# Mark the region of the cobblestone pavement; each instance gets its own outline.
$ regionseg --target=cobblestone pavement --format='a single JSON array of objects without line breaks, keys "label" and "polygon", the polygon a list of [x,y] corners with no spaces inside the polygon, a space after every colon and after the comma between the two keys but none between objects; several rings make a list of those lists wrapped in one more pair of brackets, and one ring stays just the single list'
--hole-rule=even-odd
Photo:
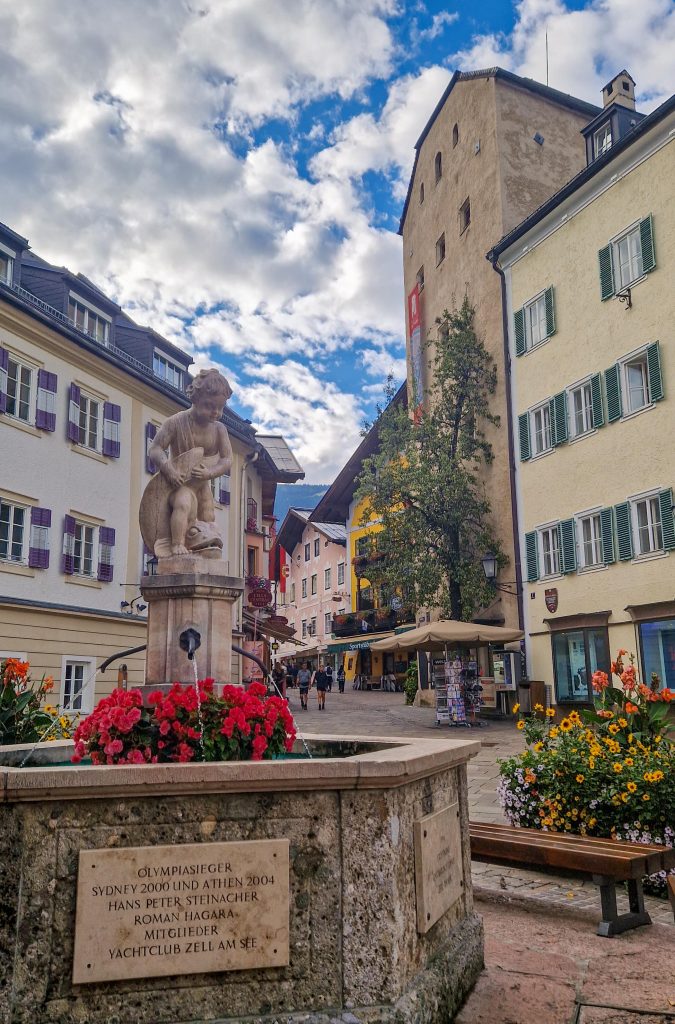
[{"label": "cobblestone pavement", "polygon": [[[483,728],[471,729],[436,726],[434,709],[406,707],[402,694],[346,690],[343,695],[334,690],[327,695],[327,710],[319,713],[315,693],[310,694],[309,710],[301,713],[296,689],[289,692],[290,702],[300,730],[308,732],[332,732],[341,735],[428,737],[448,732],[455,738],[479,738],[482,744],[480,752],[469,762],[467,774],[470,815],[473,820],[498,823],[505,822],[497,797],[498,758],[507,757],[524,750],[524,742],[512,721],[491,719]],[[575,877],[563,877],[533,870],[474,863],[471,868],[474,888],[479,897],[495,892],[537,900],[541,903],[592,911],[599,915],[599,893],[592,880]],[[646,897],[645,905],[653,921],[673,927],[675,920],[668,901]],[[620,891],[618,896],[619,910],[628,906]]]}]

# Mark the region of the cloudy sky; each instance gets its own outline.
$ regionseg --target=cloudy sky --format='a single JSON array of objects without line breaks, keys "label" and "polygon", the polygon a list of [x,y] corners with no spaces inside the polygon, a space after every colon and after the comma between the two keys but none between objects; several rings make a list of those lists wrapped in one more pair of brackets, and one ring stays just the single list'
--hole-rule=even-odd
[{"label": "cloudy sky", "polygon": [[313,482],[329,482],[358,442],[361,423],[373,410],[389,371],[402,380],[404,365],[401,247],[396,231],[417,137],[453,71],[497,65],[545,81],[544,32],[549,36],[550,84],[597,103],[602,85],[625,65],[637,80],[640,109],[650,110],[675,89],[675,7],[672,0],[573,0],[461,1],[447,6],[433,0],[7,0],[0,1],[0,219],[27,237],[38,254],[90,276],[134,316],[192,352],[198,365],[222,366],[235,384],[234,407],[262,430],[284,432]]}]

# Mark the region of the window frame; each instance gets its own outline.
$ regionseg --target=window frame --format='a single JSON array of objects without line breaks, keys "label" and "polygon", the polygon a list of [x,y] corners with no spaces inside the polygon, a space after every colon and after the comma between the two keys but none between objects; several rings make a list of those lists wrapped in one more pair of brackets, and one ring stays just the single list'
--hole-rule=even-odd
[{"label": "window frame", "polygon": [[443,176],[442,155],[442,151],[437,151],[434,158],[434,171],[435,184],[436,186]]},{"label": "window frame", "polygon": [[440,266],[445,259],[446,255],[446,250],[445,233],[443,232],[436,241],[436,267]]},{"label": "window frame", "polygon": [[[546,400],[545,402],[539,404],[528,411],[530,419],[530,432],[532,452],[531,453],[531,460],[542,456],[553,450],[553,439],[551,418],[550,401]],[[535,444],[537,435],[536,420],[536,415],[542,413],[543,419],[547,421],[547,430],[548,442],[547,446],[539,450],[535,450]],[[543,432],[546,433],[546,427]]]},{"label": "window frame", "polygon": [[11,250],[0,242],[0,260],[7,263],[7,269],[6,276],[3,277],[0,271],[0,282],[10,287],[13,283],[14,269],[15,263],[17,256],[16,252]]},{"label": "window frame", "polygon": [[337,586],[344,586],[345,582],[345,571],[346,563],[343,561],[337,563]]},{"label": "window frame", "polygon": [[295,604],[296,594],[296,586],[295,581],[292,581],[290,587],[290,604],[293,605]]},{"label": "window frame", "polygon": [[316,596],[318,592],[318,574],[314,572],[311,576],[311,587],[310,585],[311,596]]},{"label": "window frame", "polygon": [[308,591],[307,584],[308,581],[306,577],[301,579],[301,595],[302,599],[306,599],[308,595]]},{"label": "window frame", "polygon": [[324,590],[331,590],[332,586],[332,567],[328,567],[324,568]]},{"label": "window frame", "polygon": [[25,514],[30,512],[30,506],[24,505],[8,499],[0,494],[0,507],[4,505],[10,509],[10,513],[8,523],[8,534],[7,543],[9,556],[15,542],[10,538],[14,527],[14,516],[17,511],[23,512],[23,521],[21,525],[21,557],[17,559],[11,557],[3,558],[0,555],[0,562],[7,565],[28,565],[28,548],[27,539],[30,540],[30,516]]},{"label": "window frame", "polygon": [[324,634],[330,634],[332,631],[332,614],[330,611],[324,613]]},{"label": "window frame", "polygon": [[[598,669],[606,671],[609,675],[610,664],[609,641],[607,625],[583,626],[561,630],[554,630],[551,634],[551,652],[553,667],[554,691],[557,704],[574,706],[585,703],[592,705],[593,697],[591,681],[593,672],[591,662],[591,656],[589,640],[591,632],[602,632],[604,636],[604,654],[606,661],[604,665],[599,665]],[[569,697],[561,697],[558,673],[558,660],[556,656],[556,639],[569,636],[574,633],[583,633],[585,680],[586,688],[583,694],[576,700]]]},{"label": "window frame", "polygon": [[[98,574],[98,560],[97,555],[99,543],[99,527],[95,524],[86,520],[75,517],[75,532],[73,535],[73,571],[71,575],[87,579],[96,579]],[[83,549],[78,556],[75,549],[79,542],[82,547],[89,542],[78,537],[78,531],[83,532],[91,529],[91,572],[86,572],[77,568],[77,559],[81,561],[84,558]]]},{"label": "window frame", "polygon": [[[645,637],[643,634],[643,628],[651,626],[655,626],[661,623],[673,623],[675,626],[675,619],[671,616],[642,620],[637,623],[638,629],[638,637],[640,661],[640,665],[642,672],[642,679],[647,680],[651,678],[651,671],[654,671],[653,664],[647,665],[645,646]],[[660,674],[661,688],[672,688],[672,683],[667,677],[663,670],[663,664],[659,664]],[[662,651],[662,662],[665,657],[665,652]]]},{"label": "window frame", "polygon": [[[612,147],[613,143],[613,133],[610,118],[593,133],[593,150],[594,160],[607,153]],[[598,139],[601,134],[606,137],[609,133],[609,144],[604,144],[600,150],[598,147]]]},{"label": "window frame", "polygon": [[[184,378],[184,368],[176,361],[159,348],[155,347],[153,350],[153,375],[178,390],[182,390]],[[165,363],[167,371],[172,371],[171,374],[157,372],[156,363]]]},{"label": "window frame", "polygon": [[[71,290],[68,295],[68,318],[75,328],[94,340],[104,345],[109,345],[112,323],[112,318]],[[102,324],[104,328],[101,337],[96,332],[92,333],[89,329],[89,317],[94,317],[97,325]],[[76,317],[71,315],[71,304],[83,312],[83,325],[78,324]]]},{"label": "window frame", "polygon": [[[632,287],[646,276],[644,270],[642,259],[640,224],[639,219],[609,240],[609,244],[611,252],[614,281],[615,294],[627,288]],[[635,276],[626,281],[621,280],[621,262],[619,256],[619,250],[621,243],[633,235],[637,237],[637,258],[639,262],[639,273]]]},{"label": "window frame", "polygon": [[[571,385],[566,389],[567,395],[569,437],[571,441],[585,436],[594,431],[596,428],[593,416],[592,377],[590,376]],[[584,422],[588,419],[589,425],[579,432],[576,428],[576,414],[574,406],[574,395],[578,392],[583,391],[588,388],[588,393],[589,401],[587,405],[582,405],[581,413]]]},{"label": "window frame", "polygon": [[418,270],[416,276],[416,283],[420,292],[424,289],[424,264]]},{"label": "window frame", "polygon": [[307,562],[311,559],[311,543],[307,541],[304,545],[304,561]]},{"label": "window frame", "polygon": [[[35,385],[38,367],[33,363],[25,359],[22,355],[19,355],[8,349],[8,359],[6,393],[7,407],[4,415],[14,421],[34,426],[36,409],[37,391]],[[10,366],[13,362],[16,366],[18,371],[26,371],[29,375],[27,409],[27,413],[25,417],[9,411],[9,403],[11,399],[10,390]],[[25,386],[22,381],[19,385],[19,377],[17,372],[17,388]],[[21,400],[15,395],[13,401],[20,404]]]},{"label": "window frame", "polygon": [[303,639],[306,638],[307,634],[307,620],[302,618],[301,623],[301,636]]},{"label": "window frame", "polygon": [[471,224],[471,205],[470,196],[467,196],[460,206],[459,208],[460,228],[460,237],[466,232]]},{"label": "window frame", "polygon": [[[546,289],[542,289],[539,293],[523,304],[523,327],[525,338],[525,352],[531,351],[543,344],[549,339],[549,335],[547,331],[546,312]],[[533,340],[531,325],[530,311],[536,307],[541,303],[543,310],[543,325],[544,331],[543,336],[539,337],[537,341]],[[542,316],[538,316],[539,331],[541,332]]]},{"label": "window frame", "polygon": [[[601,507],[593,508],[574,515],[575,526],[577,565],[577,572],[590,571],[605,567],[603,540],[602,536]],[[591,537],[590,543],[593,547],[597,546],[596,551],[600,556],[598,560],[591,562],[587,562],[585,556],[585,542],[583,534],[583,522],[589,522],[593,523],[597,520],[598,529],[597,535]],[[594,534],[594,525],[590,529]]]},{"label": "window frame", "polygon": [[320,553],[321,537],[315,537],[313,545],[313,554],[315,558],[320,557]]},{"label": "window frame", "polygon": [[[98,397],[81,388],[78,409],[78,439],[76,443],[79,447],[101,454],[102,449],[104,402]],[[88,442],[91,431],[90,421],[91,417],[91,403],[95,403],[98,409],[96,427],[95,443],[92,447]],[[82,418],[83,414],[86,421],[85,426],[82,425]]]},{"label": "window frame", "polygon": [[[559,521],[546,524],[537,528],[537,540],[540,572],[539,579],[547,579],[556,578],[562,575],[562,553],[560,539]],[[555,544],[552,545],[550,550],[553,555],[553,569],[550,573],[545,571],[547,555],[544,546],[544,535],[548,535],[551,538],[555,537]]]},{"label": "window frame", "polygon": [[[631,520],[631,528],[633,540],[633,561],[640,561],[659,556],[665,553],[660,507],[659,496],[661,489],[657,488],[653,490],[628,498]],[[647,526],[640,526],[638,519],[638,506],[645,504],[647,511],[655,507],[658,514],[658,520],[654,519],[651,512],[647,515]],[[660,542],[646,551],[638,550],[641,546],[641,533],[646,527],[650,540],[656,540]]]},{"label": "window frame", "polygon": [[[644,346],[619,360],[622,412],[621,419],[625,419],[637,414],[649,408],[654,404],[650,393],[649,382],[648,353],[648,347]],[[646,400],[644,404],[634,409],[630,407],[629,399],[631,392],[628,380],[628,368],[638,364],[642,367],[643,389]]]},{"label": "window frame", "polygon": [[[87,715],[93,710],[94,703],[93,699],[95,688],[93,684],[95,679],[96,659],[84,656],[64,655],[61,662],[60,692],[59,704],[64,715]],[[66,708],[66,674],[68,665],[83,665],[83,683],[81,693],[81,703],[80,708]],[[71,702],[73,698],[71,689]]]}]

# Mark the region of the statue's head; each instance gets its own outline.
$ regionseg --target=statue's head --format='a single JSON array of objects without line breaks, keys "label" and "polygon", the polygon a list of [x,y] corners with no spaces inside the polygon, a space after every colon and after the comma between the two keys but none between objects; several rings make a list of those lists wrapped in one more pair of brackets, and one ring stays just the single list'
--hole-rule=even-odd
[{"label": "statue's head", "polygon": [[226,403],[232,394],[232,390],[226,378],[216,369],[200,370],[186,390],[187,395],[196,409],[213,419],[219,419]]}]

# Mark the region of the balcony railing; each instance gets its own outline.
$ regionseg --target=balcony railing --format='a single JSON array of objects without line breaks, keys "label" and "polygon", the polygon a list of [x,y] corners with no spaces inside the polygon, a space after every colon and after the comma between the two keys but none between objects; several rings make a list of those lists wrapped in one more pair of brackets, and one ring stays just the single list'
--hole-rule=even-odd
[{"label": "balcony railing", "polygon": [[256,500],[250,497],[247,501],[246,530],[249,532],[258,532],[259,528],[258,521],[258,505]]}]

